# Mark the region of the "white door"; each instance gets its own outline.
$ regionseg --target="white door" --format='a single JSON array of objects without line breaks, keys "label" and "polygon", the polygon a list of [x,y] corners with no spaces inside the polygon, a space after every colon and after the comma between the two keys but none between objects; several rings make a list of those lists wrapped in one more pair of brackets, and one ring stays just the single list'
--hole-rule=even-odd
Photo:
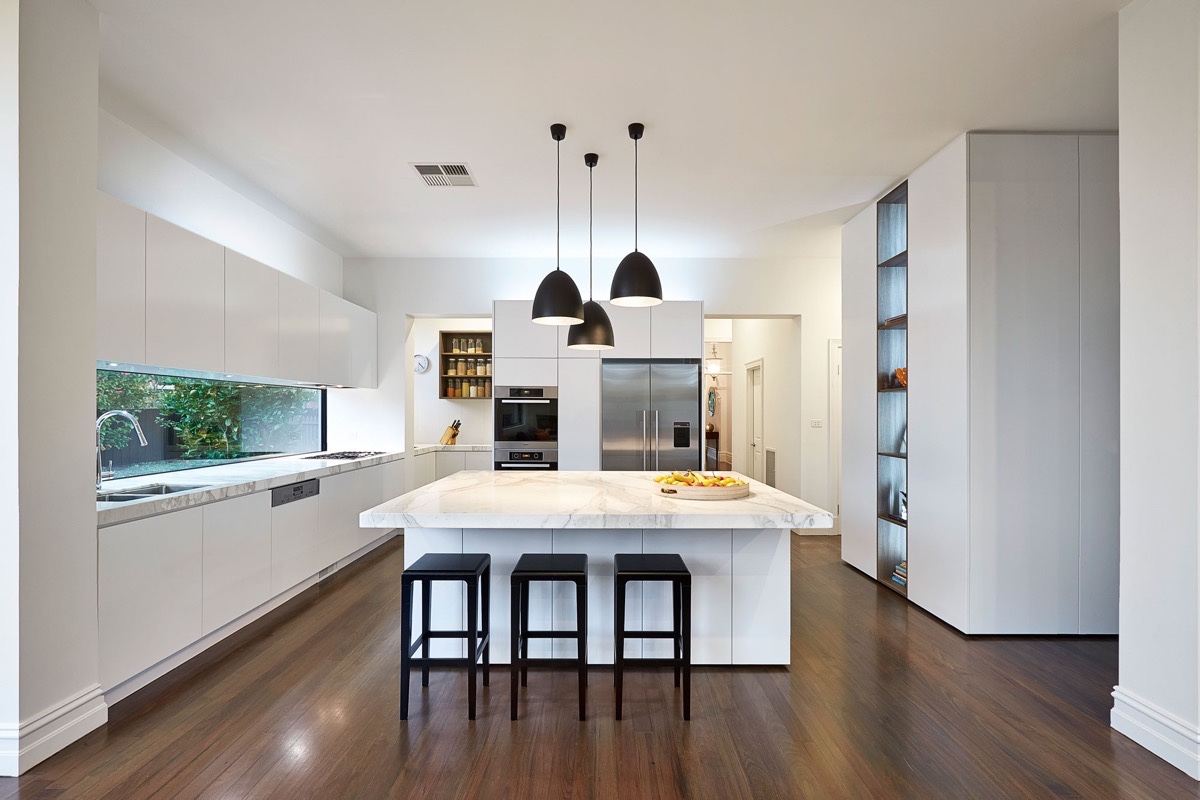
[{"label": "white door", "polygon": [[747,437],[749,449],[748,460],[750,467],[750,477],[759,481],[765,480],[764,415],[764,396],[762,360],[747,363]]},{"label": "white door", "polygon": [[842,340],[836,339],[829,342],[829,426],[828,430],[829,462],[829,501],[834,517],[833,535],[840,535],[841,463],[842,417]]}]

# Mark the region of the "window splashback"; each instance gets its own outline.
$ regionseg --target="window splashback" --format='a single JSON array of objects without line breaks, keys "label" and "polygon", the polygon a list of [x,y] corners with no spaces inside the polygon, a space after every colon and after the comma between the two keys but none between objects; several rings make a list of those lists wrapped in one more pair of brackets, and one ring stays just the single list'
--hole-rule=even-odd
[{"label": "window splashback", "polygon": [[149,443],[140,447],[129,422],[118,417],[107,420],[101,431],[101,459],[106,471],[111,463],[115,478],[130,477],[275,456],[314,452],[324,449],[324,391],[318,389],[97,369],[97,415],[118,408],[136,415]]}]

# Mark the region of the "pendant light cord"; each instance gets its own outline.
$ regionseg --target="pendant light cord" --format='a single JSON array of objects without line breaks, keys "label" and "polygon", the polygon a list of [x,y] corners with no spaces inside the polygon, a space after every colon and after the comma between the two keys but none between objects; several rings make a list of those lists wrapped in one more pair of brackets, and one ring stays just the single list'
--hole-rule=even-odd
[{"label": "pendant light cord", "polygon": [[556,177],[556,270],[561,270],[561,140],[557,140],[556,155],[557,160]]},{"label": "pendant light cord", "polygon": [[635,246],[634,251],[638,252],[638,140],[634,138],[635,146]]},{"label": "pendant light cord", "polygon": [[589,301],[593,301],[593,195],[593,167],[589,165]]}]

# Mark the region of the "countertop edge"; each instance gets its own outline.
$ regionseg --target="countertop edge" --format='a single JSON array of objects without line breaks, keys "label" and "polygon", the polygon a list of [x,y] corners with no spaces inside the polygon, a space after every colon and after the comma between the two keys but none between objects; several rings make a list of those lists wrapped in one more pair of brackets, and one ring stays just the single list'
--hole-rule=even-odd
[{"label": "countertop edge", "polygon": [[[103,528],[260,492],[304,480],[317,479],[402,460],[406,457],[404,451],[396,451],[360,459],[337,461],[307,468],[298,463],[302,458],[272,459],[144,476],[110,482],[115,490],[127,484],[153,482],[196,482],[204,484],[204,488],[190,492],[167,495],[159,498],[121,503],[97,503],[97,528]],[[246,480],[243,476],[222,484],[220,477],[199,473],[214,470],[244,471],[248,470],[270,471],[271,465],[288,470]]]}]

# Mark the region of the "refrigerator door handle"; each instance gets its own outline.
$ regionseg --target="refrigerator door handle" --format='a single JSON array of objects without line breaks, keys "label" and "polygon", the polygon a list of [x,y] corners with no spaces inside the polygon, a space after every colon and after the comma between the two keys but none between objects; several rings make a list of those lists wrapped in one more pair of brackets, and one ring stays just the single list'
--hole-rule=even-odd
[{"label": "refrigerator door handle", "polygon": [[644,408],[642,411],[642,433],[643,471],[648,470],[647,457],[647,419],[648,411]]},{"label": "refrigerator door handle", "polygon": [[657,407],[654,411],[654,437],[653,442],[654,450],[655,470],[660,469],[659,464],[659,456],[661,448],[661,443],[659,437],[659,416]]}]

